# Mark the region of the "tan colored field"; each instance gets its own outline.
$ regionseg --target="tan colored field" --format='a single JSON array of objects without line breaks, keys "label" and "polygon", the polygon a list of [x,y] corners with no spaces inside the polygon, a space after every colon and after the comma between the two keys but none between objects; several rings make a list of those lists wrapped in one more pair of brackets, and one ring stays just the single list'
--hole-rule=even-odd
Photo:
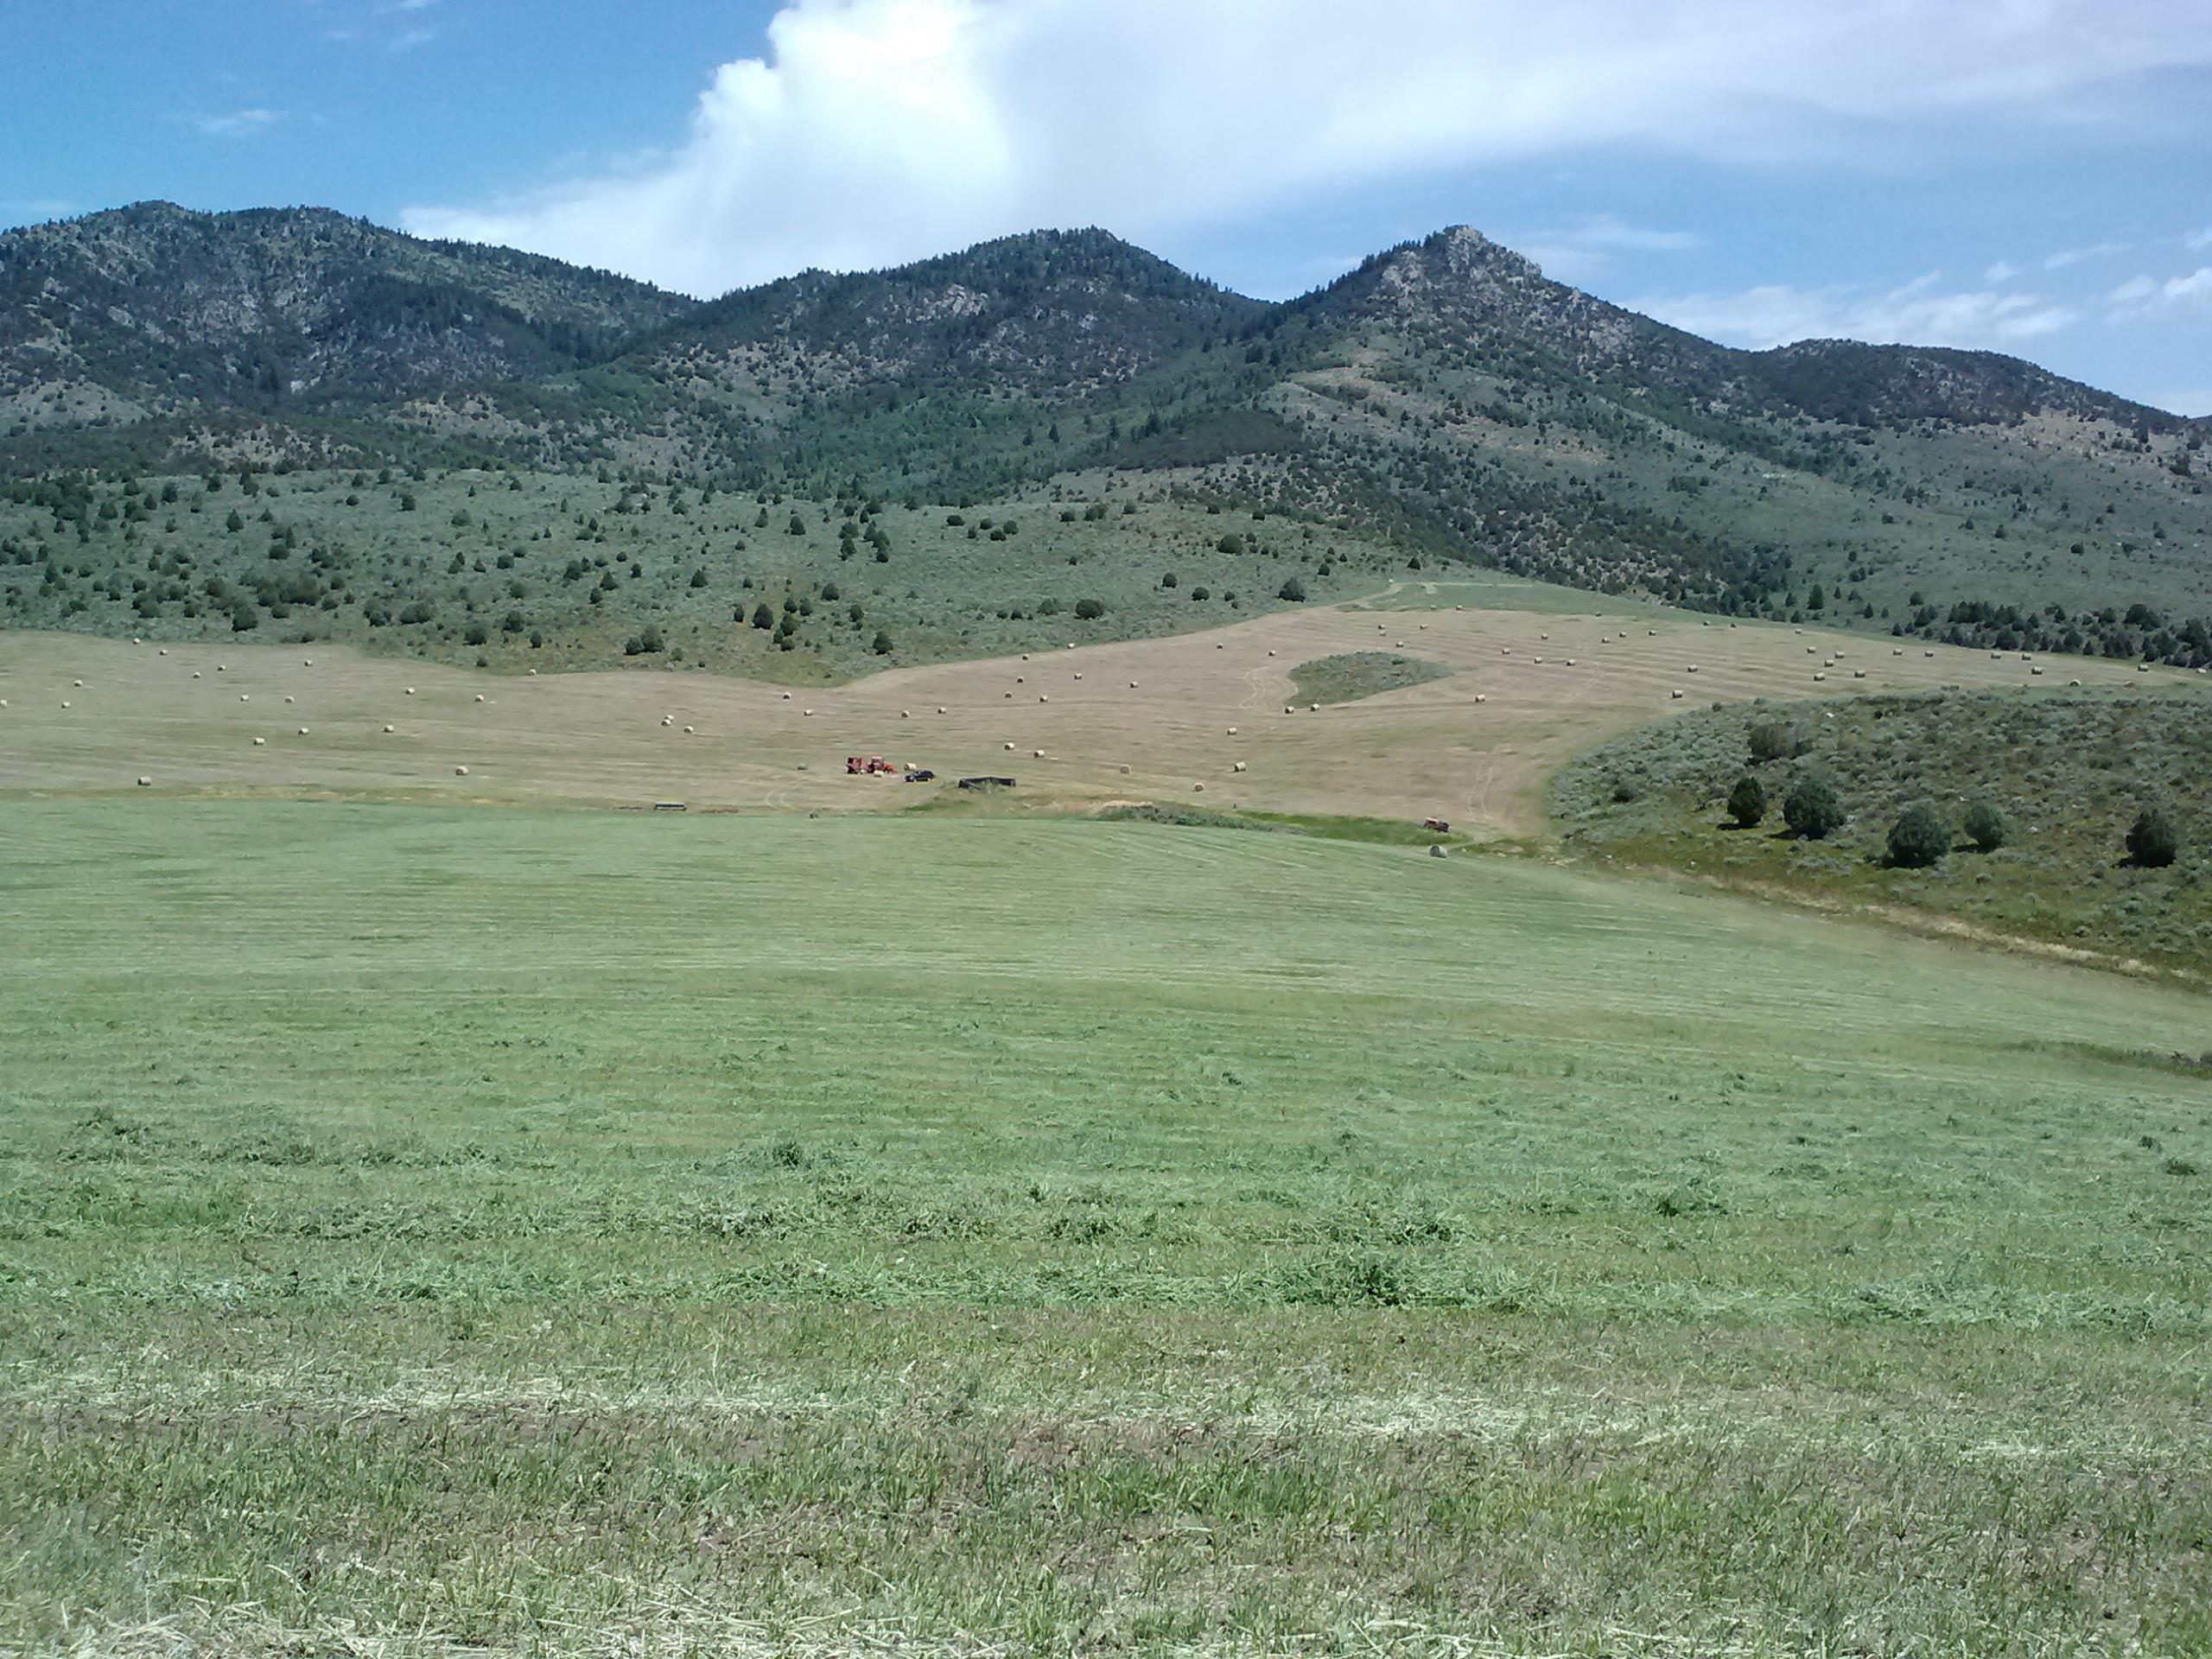
[{"label": "tan colored field", "polygon": [[[674,798],[696,808],[877,810],[917,804],[970,772],[1015,775],[1020,799],[1055,807],[1130,798],[1293,812],[1446,817],[1469,831],[1525,832],[1540,823],[1541,781],[1567,756],[1614,733],[1707,702],[1968,685],[2043,684],[2203,683],[2196,676],[2095,660],[2037,659],[1769,625],[1729,623],[1623,606],[1573,614],[1449,607],[1431,610],[1333,607],[1283,613],[1201,634],[889,672],[839,688],[794,692],[693,672],[644,671],[513,679],[379,658],[327,646],[144,645],[57,634],[0,634],[0,791],[77,792],[133,788],[188,793],[341,793],[372,798],[633,805]],[[1450,677],[1344,705],[1289,713],[1292,669],[1313,658],[1395,648],[1454,669]],[[844,775],[848,753],[878,753],[938,772],[931,786]]]}]

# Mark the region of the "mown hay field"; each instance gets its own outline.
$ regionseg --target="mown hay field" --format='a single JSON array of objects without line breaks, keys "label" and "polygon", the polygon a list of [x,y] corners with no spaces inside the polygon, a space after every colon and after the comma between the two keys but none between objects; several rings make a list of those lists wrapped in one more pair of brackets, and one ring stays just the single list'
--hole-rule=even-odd
[{"label": "mown hay field", "polygon": [[1065,821],[645,816],[136,798],[0,805],[0,1651],[492,1652],[2181,1654],[2212,1648],[2204,1586],[2212,1522],[2204,1002],[2180,990],[1529,864],[1233,831]]},{"label": "mown hay field", "polygon": [[[48,632],[0,634],[0,792],[130,792],[142,776],[162,794],[335,795],[414,801],[645,804],[661,798],[755,810],[905,809],[949,794],[960,774],[1016,775],[1020,801],[1056,808],[1132,799],[1299,814],[1446,817],[1475,833],[1535,833],[1545,826],[1544,787],[1559,766],[1605,738],[1713,702],[1964,687],[2062,689],[2070,681],[2203,693],[2204,678],[2177,670],[1915,645],[1773,624],[1734,625],[1526,583],[1412,583],[1379,595],[1378,607],[1313,605],[1193,634],[1039,650],[979,661],[895,669],[843,685],[800,688],[664,670],[506,676],[368,656],[340,645],[127,643]],[[1298,670],[1372,652],[1404,659],[1421,683],[1362,696],[1383,681],[1300,689]],[[929,789],[844,775],[849,754],[883,756],[939,773]]]}]

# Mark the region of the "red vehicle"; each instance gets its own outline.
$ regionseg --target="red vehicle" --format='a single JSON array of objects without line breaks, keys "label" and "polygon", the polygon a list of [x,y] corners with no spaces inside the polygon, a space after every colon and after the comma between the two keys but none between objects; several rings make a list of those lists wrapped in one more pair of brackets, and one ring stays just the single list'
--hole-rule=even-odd
[{"label": "red vehicle", "polygon": [[846,762],[849,775],[893,774],[899,768],[880,756],[862,757],[849,756]]},{"label": "red vehicle", "polygon": [[1425,818],[1423,828],[1427,830],[1438,833],[1449,833],[1450,826],[1448,821],[1434,817]]}]

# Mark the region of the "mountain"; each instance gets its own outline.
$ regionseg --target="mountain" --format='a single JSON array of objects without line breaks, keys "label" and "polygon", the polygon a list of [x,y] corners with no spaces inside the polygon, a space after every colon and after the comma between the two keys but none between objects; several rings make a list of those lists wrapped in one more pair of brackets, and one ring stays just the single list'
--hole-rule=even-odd
[{"label": "mountain", "polygon": [[412,391],[571,370],[693,308],[694,302],[628,279],[509,251],[419,240],[325,210],[296,209],[207,214],[155,202],[0,235],[0,424],[53,424],[235,409],[258,410],[377,405]]},{"label": "mountain", "polygon": [[1903,632],[2180,653],[2179,620],[2212,616],[2212,505],[2204,495],[2206,423],[2184,421],[1993,353],[1823,340],[1751,353],[1711,343],[1548,279],[1535,264],[1463,226],[1384,251],[1323,289],[1278,305],[1227,293],[1099,230],[1030,232],[884,272],[804,274],[702,303],[526,254],[416,240],[311,210],[201,216],[157,203],[0,238],[0,469],[17,475],[296,461],[618,474],[809,497],[969,505],[1071,487],[1110,469],[1182,500],[1282,513],[1394,542],[1404,559],[1466,561],[1606,592],[1637,592],[1726,614],[1806,617]]}]

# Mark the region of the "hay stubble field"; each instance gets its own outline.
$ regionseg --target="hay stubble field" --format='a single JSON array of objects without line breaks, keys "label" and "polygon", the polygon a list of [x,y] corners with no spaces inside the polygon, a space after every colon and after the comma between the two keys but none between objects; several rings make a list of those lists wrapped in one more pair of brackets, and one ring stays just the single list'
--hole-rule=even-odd
[{"label": "hay stubble field", "polygon": [[[337,791],[364,798],[639,805],[661,799],[755,810],[904,807],[931,797],[888,779],[848,779],[844,756],[877,753],[935,770],[941,795],[957,774],[1012,772],[1028,800],[1055,807],[1122,798],[1194,799],[1281,812],[1448,817],[1477,833],[1525,833],[1541,826],[1545,779],[1593,742],[1669,714],[1722,700],[1784,699],[1942,686],[2202,685],[2199,676],[2086,658],[2037,659],[1761,623],[1728,624],[1626,602],[1589,607],[1590,596],[1529,584],[1402,583],[1376,604],[1297,610],[1197,633],[888,671],[841,686],[791,689],[688,672],[499,676],[362,655],[334,645],[136,645],[52,634],[9,634],[0,664],[0,791],[130,789],[141,775],[168,793]],[[1319,658],[1381,649],[1446,671],[1427,683],[1315,710],[1299,699],[1294,671]]]}]

